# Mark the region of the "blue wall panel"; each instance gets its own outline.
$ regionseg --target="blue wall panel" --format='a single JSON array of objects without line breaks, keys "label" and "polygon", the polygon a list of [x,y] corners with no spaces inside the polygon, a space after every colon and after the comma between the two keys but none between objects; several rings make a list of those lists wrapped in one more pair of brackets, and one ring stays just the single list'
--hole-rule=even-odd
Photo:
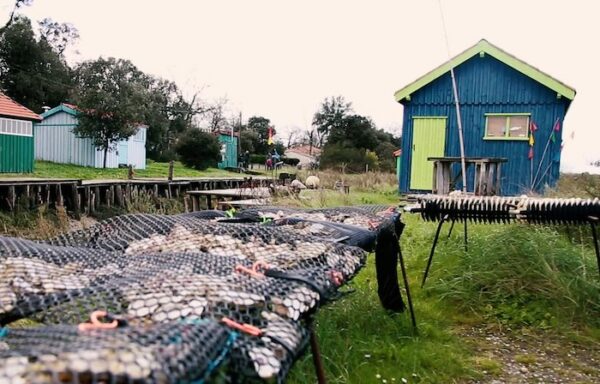
[{"label": "blue wall panel", "polygon": [[[458,87],[465,143],[465,156],[470,157],[505,157],[509,161],[502,166],[502,195],[516,195],[530,191],[531,163],[528,158],[529,146],[528,141],[503,141],[483,140],[485,132],[485,113],[531,113],[531,119],[539,128],[535,135],[533,170],[534,176],[539,167],[539,173],[544,175],[540,183],[536,183],[536,191],[541,192],[546,185],[554,186],[559,176],[561,138],[563,130],[562,123],[570,101],[565,98],[558,99],[556,93],[487,54],[485,57],[473,57],[455,69]],[[455,108],[453,100],[451,78],[448,73],[413,93],[410,101],[404,101],[403,139],[402,143],[403,155],[399,184],[400,192],[417,192],[408,190],[411,162],[410,156],[412,143],[412,116],[448,116],[446,147],[445,152],[446,156],[460,156],[460,150]],[[542,155],[557,118],[561,123],[561,130],[556,135],[556,143],[551,142],[541,165]],[[467,174],[468,189],[473,190],[473,176],[472,171]]]}]

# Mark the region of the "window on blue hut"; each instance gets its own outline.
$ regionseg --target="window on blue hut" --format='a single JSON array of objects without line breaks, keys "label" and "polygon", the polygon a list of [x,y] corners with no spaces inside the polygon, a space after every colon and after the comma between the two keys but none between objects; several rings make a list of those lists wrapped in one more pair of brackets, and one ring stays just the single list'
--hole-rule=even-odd
[{"label": "window on blue hut", "polygon": [[484,139],[497,140],[528,140],[530,114],[520,114],[486,114],[486,127]]}]

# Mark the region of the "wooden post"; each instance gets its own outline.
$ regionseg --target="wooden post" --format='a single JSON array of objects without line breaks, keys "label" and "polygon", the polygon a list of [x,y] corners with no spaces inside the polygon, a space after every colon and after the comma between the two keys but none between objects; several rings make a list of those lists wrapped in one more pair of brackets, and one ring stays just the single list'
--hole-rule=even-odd
[{"label": "wooden post", "polygon": [[94,213],[96,211],[95,206],[96,208],[96,199],[95,192],[92,191],[90,187],[89,193],[90,197],[89,205],[88,209],[90,213]]},{"label": "wooden post", "polygon": [[195,195],[190,195],[192,202],[192,211],[198,211],[199,209],[199,197]]},{"label": "wooden post", "polygon": [[15,210],[16,200],[16,192],[15,187],[14,185],[10,185],[8,189],[8,195],[10,206],[10,210],[13,211]]},{"label": "wooden post", "polygon": [[71,186],[71,195],[72,203],[73,205],[72,210],[76,219],[80,219],[81,215],[80,214],[80,207],[79,196],[77,187],[77,183],[72,183]]},{"label": "wooden post", "polygon": [[174,172],[174,161],[172,160],[169,161],[168,177],[168,181],[172,181],[173,180]]},{"label": "wooden post", "polygon": [[116,202],[119,207],[123,207],[124,206],[123,201],[123,192],[121,183],[116,185],[115,194]]},{"label": "wooden post", "polygon": [[31,190],[29,183],[25,188],[26,197],[28,202],[28,208],[32,208],[31,207],[33,204],[32,205]]},{"label": "wooden post", "polygon": [[84,212],[87,214],[89,214],[91,209],[91,194],[90,187],[85,186],[87,187],[84,188]]},{"label": "wooden post", "polygon": [[132,180],[134,175],[133,168],[133,167],[134,166],[130,165],[128,167],[128,179],[131,180]]},{"label": "wooden post", "polygon": [[496,167],[496,194],[499,195],[501,194],[501,165],[503,165],[499,162]]},{"label": "wooden post", "polygon": [[125,204],[127,204],[129,203],[131,199],[131,195],[132,191],[131,190],[132,188],[130,183],[127,183],[125,192],[125,196],[124,200]]},{"label": "wooden post", "polygon": [[184,204],[184,212],[190,212],[189,209],[189,197],[186,195],[183,200]]},{"label": "wooden post", "polygon": [[101,201],[100,187],[98,186],[95,187],[94,206],[94,210],[98,210],[100,206]]},{"label": "wooden post", "polygon": [[59,182],[56,187],[56,205],[58,206],[62,206],[64,205],[64,201],[62,191],[62,186]]}]

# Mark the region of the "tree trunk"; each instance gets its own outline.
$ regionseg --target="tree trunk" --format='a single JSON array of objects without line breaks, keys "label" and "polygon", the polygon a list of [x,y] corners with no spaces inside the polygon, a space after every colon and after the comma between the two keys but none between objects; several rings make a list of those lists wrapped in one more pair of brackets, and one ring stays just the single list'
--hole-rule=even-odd
[{"label": "tree trunk", "polygon": [[107,158],[108,146],[105,146],[104,150],[103,167],[105,170],[106,166]]}]

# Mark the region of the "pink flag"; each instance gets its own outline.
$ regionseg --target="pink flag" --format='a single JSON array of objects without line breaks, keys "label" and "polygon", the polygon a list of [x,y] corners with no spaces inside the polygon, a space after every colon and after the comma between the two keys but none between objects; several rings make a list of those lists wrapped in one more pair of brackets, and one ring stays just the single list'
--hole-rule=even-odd
[{"label": "pink flag", "polygon": [[537,125],[532,121],[531,120],[530,127],[530,131],[533,132],[537,131],[538,129]]},{"label": "pink flag", "polygon": [[531,159],[529,160],[533,159],[534,156],[533,147],[530,147],[528,155],[528,159]]},{"label": "pink flag", "polygon": [[557,119],[554,125],[553,129],[556,133],[557,132],[560,130],[560,121],[561,120]]}]

